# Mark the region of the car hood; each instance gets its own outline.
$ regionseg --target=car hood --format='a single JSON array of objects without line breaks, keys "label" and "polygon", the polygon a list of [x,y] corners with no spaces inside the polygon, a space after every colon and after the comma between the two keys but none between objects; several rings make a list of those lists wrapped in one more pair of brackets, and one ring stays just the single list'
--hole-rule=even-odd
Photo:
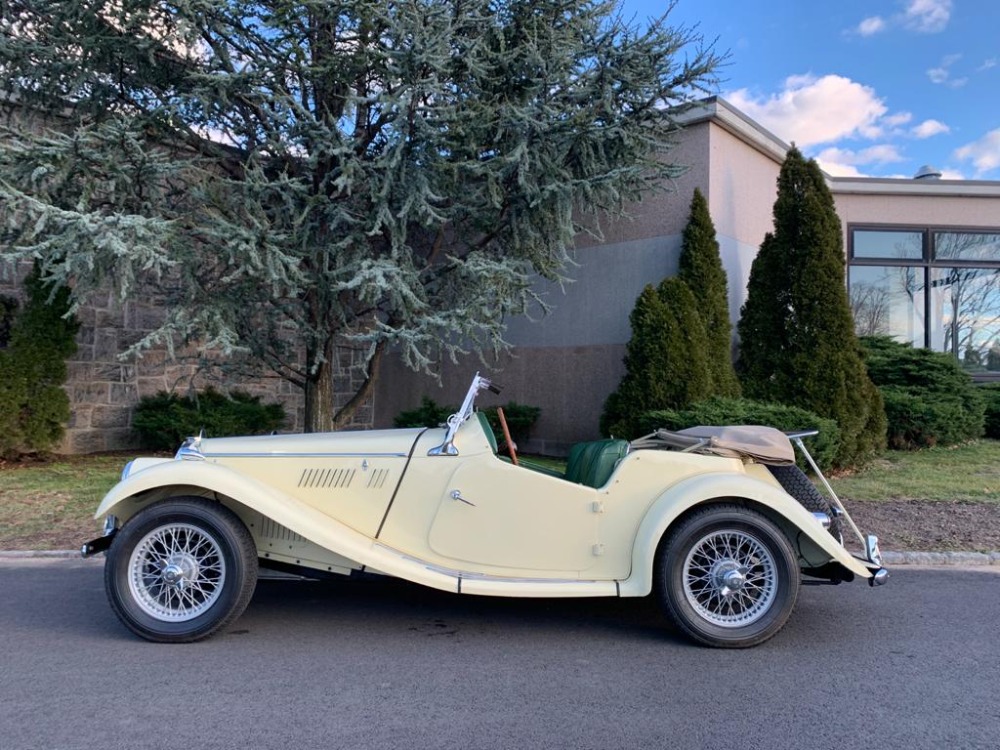
[{"label": "car hood", "polygon": [[424,430],[420,428],[407,429],[351,431],[320,433],[203,439],[198,446],[200,453],[207,458],[244,456],[267,457],[317,455],[408,455],[416,439]]}]

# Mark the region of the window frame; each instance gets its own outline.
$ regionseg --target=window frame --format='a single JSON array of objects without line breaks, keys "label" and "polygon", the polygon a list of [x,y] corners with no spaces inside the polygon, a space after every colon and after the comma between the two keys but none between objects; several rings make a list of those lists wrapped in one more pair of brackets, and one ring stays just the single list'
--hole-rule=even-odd
[{"label": "window frame", "polygon": [[[845,281],[850,295],[850,270],[851,266],[912,267],[922,271],[924,286],[924,348],[931,348],[932,327],[930,323],[933,305],[931,290],[932,269],[953,268],[1000,269],[1000,258],[993,261],[958,259],[938,259],[935,254],[935,235],[939,233],[959,234],[963,233],[1000,235],[1000,227],[979,227],[931,224],[925,225],[878,223],[848,223],[846,227],[846,266]],[[856,231],[883,232],[905,232],[922,235],[921,258],[855,257],[855,235]]]}]

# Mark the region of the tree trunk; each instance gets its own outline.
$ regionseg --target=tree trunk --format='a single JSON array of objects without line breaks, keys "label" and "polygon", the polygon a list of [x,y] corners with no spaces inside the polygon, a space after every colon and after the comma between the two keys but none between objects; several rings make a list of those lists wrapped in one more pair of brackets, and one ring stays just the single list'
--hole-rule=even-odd
[{"label": "tree trunk", "polygon": [[305,413],[303,430],[308,433],[317,432],[328,432],[333,430],[334,368],[331,359],[327,358],[324,362],[319,363],[315,372],[310,375],[306,382],[305,389]]},{"label": "tree trunk", "polygon": [[356,412],[370,397],[378,377],[379,366],[387,344],[383,341],[377,344],[372,356],[366,364],[365,379],[359,388],[339,410],[335,412],[334,407],[335,390],[334,385],[335,359],[336,351],[332,343],[328,346],[324,361],[320,363],[312,376],[305,383],[305,407],[304,432],[325,432],[342,429],[349,425]]},{"label": "tree trunk", "polygon": [[333,418],[334,429],[340,429],[348,425],[360,406],[370,397],[377,381],[380,363],[386,347],[386,341],[380,341],[375,348],[372,356],[366,364],[365,379],[360,388],[337,413]]}]

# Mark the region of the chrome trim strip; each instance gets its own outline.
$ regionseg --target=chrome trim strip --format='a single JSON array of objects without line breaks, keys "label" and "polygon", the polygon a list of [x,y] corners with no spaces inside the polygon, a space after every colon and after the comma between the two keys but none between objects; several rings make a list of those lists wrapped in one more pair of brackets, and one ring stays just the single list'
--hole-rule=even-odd
[{"label": "chrome trim strip", "polygon": [[206,458],[230,458],[234,457],[259,458],[277,457],[284,458],[292,457],[297,458],[336,457],[361,458],[372,458],[399,457],[404,458],[409,454],[400,452],[386,453],[320,453],[272,451],[270,452],[249,452],[245,453],[225,452],[208,452],[201,454]]}]

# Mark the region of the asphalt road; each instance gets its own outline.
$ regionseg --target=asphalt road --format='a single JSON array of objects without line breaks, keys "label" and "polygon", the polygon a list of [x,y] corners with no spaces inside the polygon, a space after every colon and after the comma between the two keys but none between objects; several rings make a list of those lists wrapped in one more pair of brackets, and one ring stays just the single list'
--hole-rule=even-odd
[{"label": "asphalt road", "polygon": [[229,631],[201,644],[170,646],[143,643],[118,624],[104,598],[100,561],[0,561],[0,749],[71,748],[273,748],[282,750],[354,748],[762,748],[865,748],[999,748],[1000,744],[1000,575],[995,570],[901,569],[879,590],[860,584],[804,588],[789,626],[768,644],[747,651],[717,651],[692,646],[666,626],[652,600],[498,600],[442,594],[395,582],[336,582],[262,581],[247,613]]}]

